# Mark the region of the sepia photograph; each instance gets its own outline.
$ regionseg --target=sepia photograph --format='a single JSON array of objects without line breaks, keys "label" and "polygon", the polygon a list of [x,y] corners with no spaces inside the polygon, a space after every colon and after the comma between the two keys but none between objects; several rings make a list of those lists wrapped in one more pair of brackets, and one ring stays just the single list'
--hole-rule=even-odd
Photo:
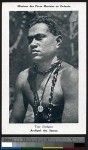
[{"label": "sepia photograph", "polygon": [[[84,16],[86,11],[85,3],[79,7],[78,7],[78,3],[68,3],[68,5],[64,3],[64,5],[60,3],[51,3],[49,6],[48,3],[13,3],[15,4],[9,3],[6,10],[6,3],[3,3],[3,9],[2,14],[4,18],[2,22],[3,23],[2,48],[3,53],[2,54],[3,81],[2,114],[2,126],[4,134],[65,134],[80,134],[86,132],[86,41],[86,32],[85,34],[86,26],[86,20]],[[76,128],[82,127],[82,130],[80,132],[80,128],[76,133]],[[84,8],[84,14],[82,17],[82,8]],[[7,44],[4,40],[6,33]],[[18,130],[14,132],[14,128],[17,128]],[[6,83],[6,91],[4,87]],[[7,126],[8,130],[4,127]],[[23,129],[25,131],[22,133]],[[77,8],[74,8],[75,5]],[[4,119],[7,117],[7,120]],[[5,115],[3,119],[4,113]]]}]

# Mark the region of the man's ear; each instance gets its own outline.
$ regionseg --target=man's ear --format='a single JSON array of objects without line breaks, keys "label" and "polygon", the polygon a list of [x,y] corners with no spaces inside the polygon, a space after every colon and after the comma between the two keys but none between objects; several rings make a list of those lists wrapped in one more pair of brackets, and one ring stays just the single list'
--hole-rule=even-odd
[{"label": "man's ear", "polygon": [[60,35],[59,34],[56,38],[57,43],[57,47],[58,49],[61,44],[62,42],[62,36]]}]

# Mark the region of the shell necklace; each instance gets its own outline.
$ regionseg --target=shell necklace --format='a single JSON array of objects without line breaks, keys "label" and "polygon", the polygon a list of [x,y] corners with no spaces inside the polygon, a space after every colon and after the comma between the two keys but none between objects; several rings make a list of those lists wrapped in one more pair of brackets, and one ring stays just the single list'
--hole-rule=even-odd
[{"label": "shell necklace", "polygon": [[[49,105],[50,109],[53,104],[52,103],[52,102],[54,90],[55,85],[57,80],[58,72],[59,71],[61,67],[61,63],[62,61],[60,60],[58,61],[52,65],[51,66],[49,69],[49,70],[43,72],[38,70],[38,67],[35,63],[32,69],[31,67],[29,70],[28,81],[30,85],[30,87],[33,93],[34,97],[34,112],[36,116],[38,112],[42,113],[44,109],[42,103],[43,98],[47,84],[48,84],[50,77],[51,79],[52,72],[53,74],[52,84],[51,88],[49,100]],[[36,82],[37,74],[39,74],[44,76],[48,73],[50,73],[50,74],[47,80],[42,93],[41,99],[39,99],[38,92],[37,94],[36,87]]]}]

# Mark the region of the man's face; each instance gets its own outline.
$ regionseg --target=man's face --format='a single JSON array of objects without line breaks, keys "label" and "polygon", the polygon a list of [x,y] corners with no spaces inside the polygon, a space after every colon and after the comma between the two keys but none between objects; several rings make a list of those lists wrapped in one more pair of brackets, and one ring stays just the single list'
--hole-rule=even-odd
[{"label": "man's face", "polygon": [[44,23],[38,23],[34,25],[29,29],[28,34],[28,50],[30,54],[31,52],[32,60],[35,62],[39,60],[45,61],[49,60],[49,59],[54,57],[56,52],[57,46],[56,36],[53,35],[49,30],[48,26]]}]

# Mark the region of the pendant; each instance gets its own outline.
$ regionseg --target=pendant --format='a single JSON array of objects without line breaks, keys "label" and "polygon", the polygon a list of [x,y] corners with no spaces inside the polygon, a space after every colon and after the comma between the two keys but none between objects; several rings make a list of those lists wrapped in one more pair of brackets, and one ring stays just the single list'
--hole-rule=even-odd
[{"label": "pendant", "polygon": [[41,112],[43,111],[43,106],[39,105],[41,106],[38,106],[38,111]]}]

